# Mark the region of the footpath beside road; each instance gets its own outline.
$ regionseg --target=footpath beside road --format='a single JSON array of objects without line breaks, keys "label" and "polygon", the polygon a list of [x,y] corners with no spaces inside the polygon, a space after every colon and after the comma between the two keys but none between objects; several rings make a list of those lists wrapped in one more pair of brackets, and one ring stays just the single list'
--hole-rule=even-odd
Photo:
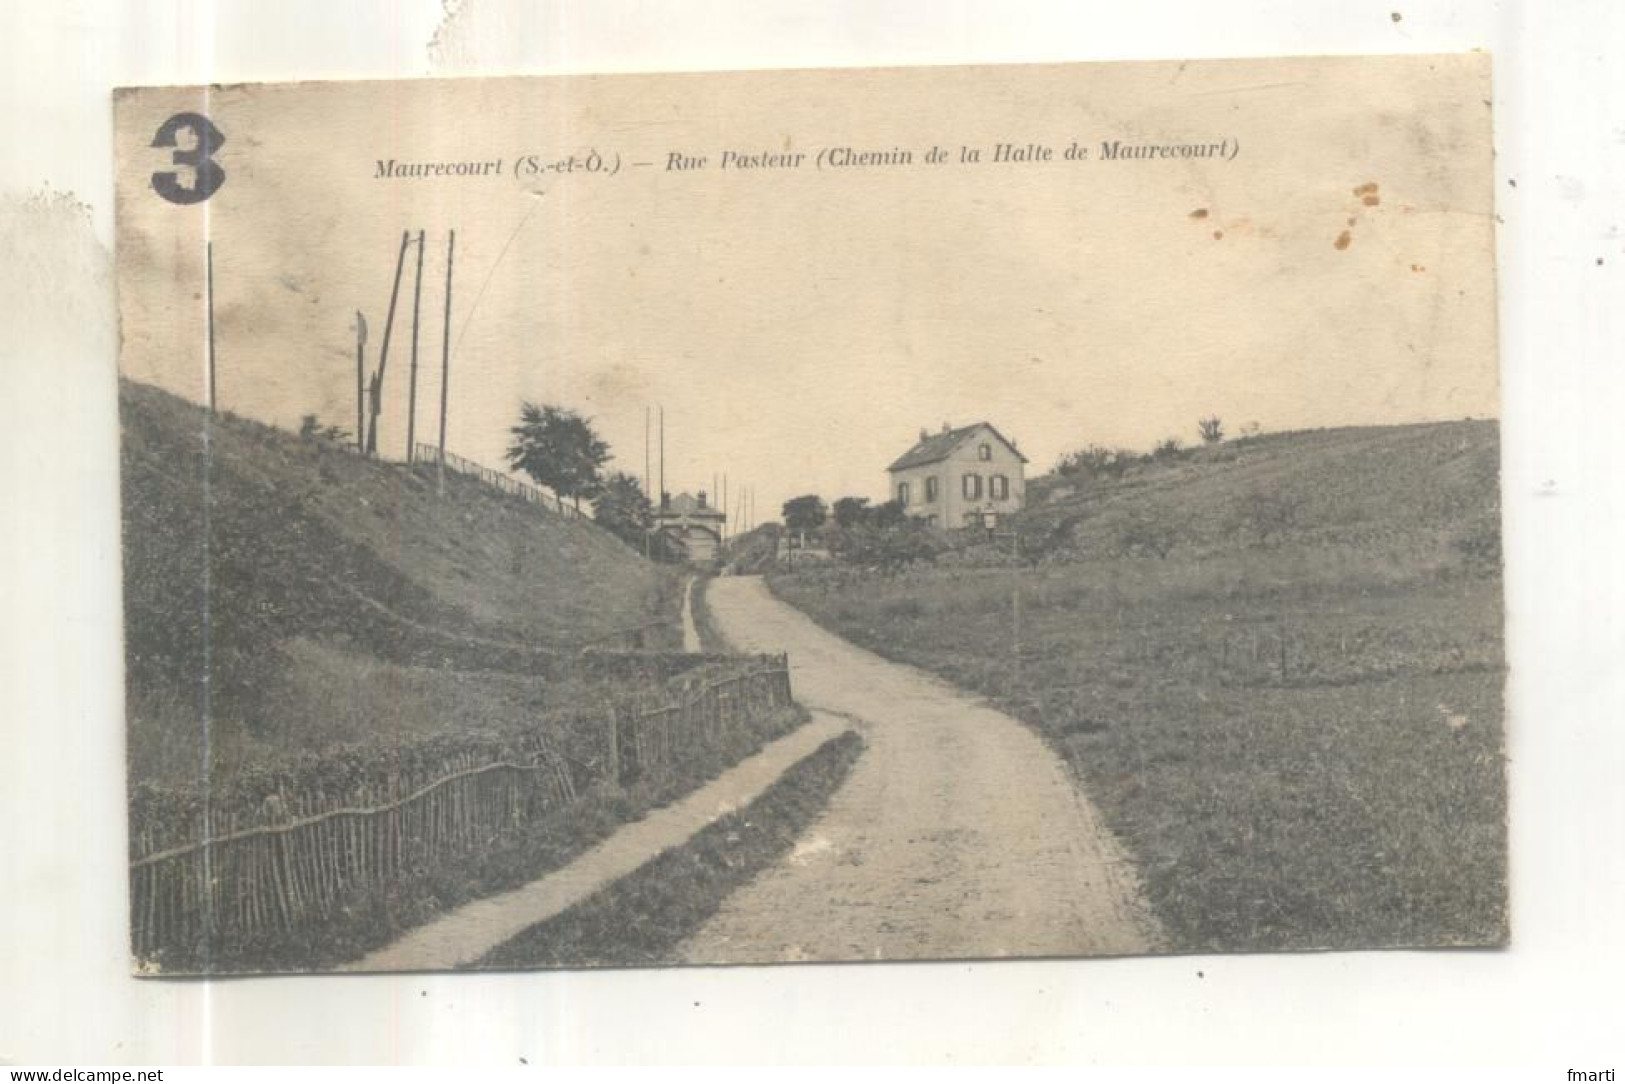
[{"label": "footpath beside road", "polygon": [[707,605],[722,634],[741,651],[789,652],[796,699],[811,709],[850,719],[869,746],[821,818],[803,836],[787,859],[740,890],[681,948],[684,959],[696,963],[1128,954],[1157,949],[1164,939],[1144,900],[1135,868],[1059,758],[1026,726],[928,674],[880,658],[822,629],[800,612],[773,597],[758,577],[722,577],[708,585]]},{"label": "footpath beside road", "polygon": [[692,793],[625,826],[563,868],[513,890],[469,903],[409,932],[396,941],[341,969],[351,971],[444,970],[466,965],[531,926],[555,916],[651,860],[670,847],[680,845],[713,821],[752,802],[789,768],[850,727],[844,719],[816,713],[811,721],[752,755]]},{"label": "footpath beside road", "polygon": [[684,582],[684,592],[681,610],[681,619],[683,651],[689,653],[702,653],[702,644],[693,614],[693,595],[696,578],[691,576]]}]

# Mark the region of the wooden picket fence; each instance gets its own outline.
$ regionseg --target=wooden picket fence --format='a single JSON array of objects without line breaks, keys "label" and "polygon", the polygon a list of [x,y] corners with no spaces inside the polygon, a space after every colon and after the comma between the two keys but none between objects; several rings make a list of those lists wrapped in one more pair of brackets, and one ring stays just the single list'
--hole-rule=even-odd
[{"label": "wooden picket fence", "polygon": [[[555,495],[498,471],[448,451],[445,455],[445,469],[474,478],[502,492],[546,507],[568,517],[586,518],[586,513]],[[414,462],[421,464],[437,464],[441,454],[436,446],[419,442],[414,446]]]},{"label": "wooden picket fence", "polygon": [[233,815],[223,825],[202,821],[202,838],[176,844],[165,841],[161,825],[142,825],[140,810],[132,808],[131,906],[133,948],[138,957],[204,941],[251,939],[264,932],[293,930],[319,922],[336,908],[409,879],[436,861],[491,845],[576,802],[594,787],[621,787],[670,769],[679,757],[712,746],[723,734],[792,703],[787,657],[770,655],[751,658],[746,668],[710,678],[693,673],[678,676],[655,702],[611,704],[602,722],[602,754],[589,761],[568,757],[545,734],[527,734],[494,761],[471,751],[450,756],[425,782],[367,780],[341,795],[285,791],[265,797],[252,819]]},{"label": "wooden picket fence", "polygon": [[744,674],[710,681],[677,679],[686,686],[678,697],[650,706],[619,705],[611,710],[610,755],[616,779],[624,785],[669,767],[677,750],[715,743],[725,732],[765,713],[790,704],[792,697],[787,655],[763,656],[763,664]]}]

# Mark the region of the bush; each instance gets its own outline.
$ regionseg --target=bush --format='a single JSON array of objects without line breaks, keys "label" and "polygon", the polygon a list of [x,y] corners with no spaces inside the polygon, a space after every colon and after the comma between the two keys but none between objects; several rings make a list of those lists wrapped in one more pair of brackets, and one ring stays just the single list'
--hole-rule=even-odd
[{"label": "bush", "polygon": [[1179,457],[1181,452],[1181,441],[1176,437],[1168,437],[1157,443],[1154,448],[1152,458],[1158,461],[1165,461]]},{"label": "bush", "polygon": [[894,573],[918,563],[934,563],[939,555],[953,548],[953,541],[943,533],[933,531],[913,520],[899,526],[885,529],[862,527],[840,533],[838,538],[831,538],[832,552],[847,563]]}]

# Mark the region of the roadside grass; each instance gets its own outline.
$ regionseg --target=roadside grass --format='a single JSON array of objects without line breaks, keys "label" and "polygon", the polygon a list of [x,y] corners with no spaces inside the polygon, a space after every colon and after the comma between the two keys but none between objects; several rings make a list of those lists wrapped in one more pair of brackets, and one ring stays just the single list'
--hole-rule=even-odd
[{"label": "roadside grass", "polygon": [[677,963],[676,949],[716,913],[727,896],[787,855],[802,832],[815,820],[844,781],[864,748],[857,733],[849,731],[827,742],[787,770],[783,776],[745,808],[726,814],[688,840],[561,914],[528,929],[488,953],[473,966],[485,969],[552,967],[625,967]]},{"label": "roadside grass", "polygon": [[917,571],[889,577],[840,568],[771,577],[773,590],[834,631],[889,658],[921,667],[978,694],[1036,728],[1073,767],[1114,830],[1137,857],[1151,902],[1180,952],[1503,943],[1507,936],[1500,578],[1442,561],[1427,545],[1390,553],[1338,554],[1308,546],[1240,550],[1201,559],[1079,561],[1028,570]]},{"label": "roadside grass", "polygon": [[711,575],[701,575],[696,579],[691,602],[694,620],[703,651],[709,654],[727,654],[735,650],[720,630],[708,603],[709,586],[715,577]]},{"label": "roadside grass", "polygon": [[358,958],[465,903],[520,886],[563,867],[625,825],[711,781],[733,765],[808,721],[806,709],[795,707],[774,713],[754,726],[727,733],[716,747],[679,758],[671,770],[623,787],[599,787],[545,819],[528,825],[520,835],[491,840],[481,848],[406,867],[388,892],[357,894],[339,903],[324,921],[293,931],[268,930],[249,938],[198,946],[194,955],[174,954],[164,960],[162,969],[168,974],[253,973],[328,970]]}]

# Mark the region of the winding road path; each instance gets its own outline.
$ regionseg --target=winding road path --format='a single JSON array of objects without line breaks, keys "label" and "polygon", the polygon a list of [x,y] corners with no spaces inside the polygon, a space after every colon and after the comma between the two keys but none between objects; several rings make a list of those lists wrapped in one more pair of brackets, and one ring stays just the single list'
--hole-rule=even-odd
[{"label": "winding road path", "polygon": [[1159,948],[1163,938],[1142,897],[1134,867],[1056,755],[1025,725],[927,674],[880,658],[820,628],[799,611],[773,597],[758,577],[722,577],[710,583],[706,602],[722,633],[740,650],[789,653],[796,698],[815,711],[845,717],[863,734],[869,746],[828,808],[785,860],[732,895],[718,914],[684,944],[681,955],[692,963],[1128,954]]}]

